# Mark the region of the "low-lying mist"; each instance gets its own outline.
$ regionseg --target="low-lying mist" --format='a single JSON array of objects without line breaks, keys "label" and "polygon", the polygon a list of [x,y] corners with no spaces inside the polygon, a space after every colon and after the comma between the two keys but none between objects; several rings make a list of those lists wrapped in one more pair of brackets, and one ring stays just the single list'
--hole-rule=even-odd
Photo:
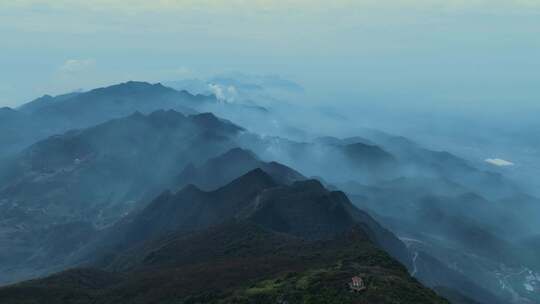
[{"label": "low-lying mist", "polygon": [[[538,282],[532,279],[540,269],[533,244],[540,234],[540,225],[537,220],[540,216],[539,183],[536,176],[539,171],[540,147],[535,138],[540,126],[530,113],[497,109],[480,109],[472,107],[428,106],[406,108],[402,102],[394,105],[390,102],[378,104],[353,98],[336,101],[309,100],[309,90],[282,93],[260,88],[244,89],[229,82],[229,91],[236,97],[205,109],[242,125],[257,135],[250,133],[240,140],[243,147],[252,150],[266,160],[278,161],[298,170],[304,175],[317,178],[331,187],[345,191],[359,208],[369,211],[377,219],[406,241],[412,251],[428,253],[466,276],[471,281],[499,297],[517,303],[526,298],[535,299],[534,291]],[[249,105],[241,111],[234,109],[240,105]],[[426,274],[416,273],[421,280]]]}]

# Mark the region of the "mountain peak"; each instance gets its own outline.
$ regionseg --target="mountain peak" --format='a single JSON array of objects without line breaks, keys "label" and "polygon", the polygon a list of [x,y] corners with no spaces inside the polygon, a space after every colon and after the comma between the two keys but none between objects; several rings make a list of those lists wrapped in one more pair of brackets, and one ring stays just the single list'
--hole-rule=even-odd
[{"label": "mountain peak", "polygon": [[252,170],[219,189],[216,191],[222,191],[229,192],[227,191],[237,192],[241,191],[246,192],[250,192],[253,190],[257,191],[268,188],[275,187],[278,185],[274,179],[267,173],[260,168],[255,168],[257,169]]},{"label": "mountain peak", "polygon": [[150,87],[154,86],[159,87],[158,83],[154,85],[148,82],[140,81],[128,81],[126,82],[111,86],[109,87]]},{"label": "mountain peak", "polygon": [[147,122],[154,126],[159,127],[168,127],[166,126],[176,127],[186,121],[186,116],[181,113],[174,110],[158,110],[146,115],[138,111],[133,112],[132,114],[125,118],[121,118],[118,120],[125,120],[142,121]]},{"label": "mountain peak", "polygon": [[109,86],[95,89],[82,94],[88,96],[93,96],[105,94],[122,94],[120,95],[128,94],[132,94],[140,92],[144,92],[146,94],[150,94],[176,92],[172,89],[166,87],[158,83],[156,84],[152,84],[148,82],[136,81],[128,81],[125,82]]},{"label": "mountain peak", "polygon": [[35,100],[45,101],[53,99],[53,96],[52,96],[48,94],[44,94],[43,96]]},{"label": "mountain peak", "polygon": [[179,193],[180,194],[198,193],[203,192],[203,190],[202,190],[195,185],[193,184],[189,184],[183,188]]},{"label": "mountain peak", "polygon": [[165,110],[161,109],[153,112],[148,115],[148,117],[152,120],[170,121],[173,120],[183,120],[187,117],[181,113],[174,110]]},{"label": "mountain peak", "polygon": [[274,180],[273,179],[270,175],[260,168],[257,168],[250,171],[237,179],[236,181],[253,181],[258,180],[267,182],[270,184],[274,184]]},{"label": "mountain peak", "polygon": [[129,118],[133,118],[138,119],[143,118],[146,116],[139,111],[137,111],[133,112],[130,116],[127,117]]},{"label": "mountain peak", "polygon": [[191,183],[195,184],[205,190],[213,190],[229,183],[251,171],[258,168],[262,169],[265,173],[271,176],[276,184],[292,184],[293,181],[306,179],[300,173],[284,165],[274,162],[267,163],[260,160],[256,154],[249,150],[238,148],[234,148],[222,154],[208,160],[198,168],[193,165],[185,167],[176,180],[178,185],[182,186]]},{"label": "mountain peak", "polygon": [[206,113],[202,113],[189,116],[194,120],[197,121],[212,123],[215,123],[220,121],[213,113],[209,112],[204,112]]},{"label": "mountain peak", "polygon": [[7,107],[0,107],[0,113],[11,113],[18,112],[12,108],[5,106]]},{"label": "mountain peak", "polygon": [[189,117],[193,122],[202,127],[207,129],[222,130],[229,132],[238,132],[244,129],[240,127],[227,120],[221,119],[217,117],[212,113],[200,113],[202,114],[197,114],[189,116]]}]

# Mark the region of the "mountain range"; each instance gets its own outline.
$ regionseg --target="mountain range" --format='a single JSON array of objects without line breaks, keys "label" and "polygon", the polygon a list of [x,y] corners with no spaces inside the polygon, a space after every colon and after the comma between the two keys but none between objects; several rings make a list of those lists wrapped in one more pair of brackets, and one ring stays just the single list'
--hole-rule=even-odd
[{"label": "mountain range", "polygon": [[[0,108],[1,147],[0,155],[0,284],[15,284],[0,288],[0,302],[12,303],[412,303],[464,303],[533,303],[540,298],[540,268],[536,252],[539,234],[534,221],[540,214],[539,201],[501,174],[475,167],[471,162],[446,152],[429,150],[406,138],[368,129],[360,130],[356,136],[344,138],[324,136],[303,140],[258,133],[204,110],[227,114],[227,118],[252,115],[258,119],[271,119],[275,112],[252,105],[225,103],[210,95],[195,95],[156,84],[130,82],[94,90],[39,98],[16,109]],[[367,283],[366,293],[351,293],[347,284],[353,276],[361,276]]]}]

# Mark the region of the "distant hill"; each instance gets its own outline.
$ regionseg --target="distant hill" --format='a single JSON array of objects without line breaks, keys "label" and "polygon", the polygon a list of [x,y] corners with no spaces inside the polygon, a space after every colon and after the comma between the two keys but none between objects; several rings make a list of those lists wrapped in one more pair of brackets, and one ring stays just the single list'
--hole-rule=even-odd
[{"label": "distant hill", "polygon": [[239,148],[233,148],[225,153],[209,160],[198,168],[191,164],[186,167],[174,181],[172,186],[176,188],[181,188],[189,184],[193,184],[202,189],[207,190],[212,190],[224,185],[252,170],[260,168],[282,184],[290,184],[295,181],[307,179],[293,169],[275,162],[262,162],[253,152]]},{"label": "distant hill", "polygon": [[[11,120],[0,119],[0,126],[4,130],[14,130],[14,133],[6,132],[0,132],[0,143],[4,143],[4,149],[0,150],[0,157],[9,155],[14,151],[19,150],[51,135],[62,133],[68,130],[90,127],[110,120],[130,115],[135,112],[140,112],[144,114],[148,114],[157,110],[173,110],[186,114],[194,114],[198,112],[194,109],[203,104],[217,102],[213,96],[199,95],[193,95],[185,91],[177,91],[159,84],[132,81],[85,92],[78,92],[55,96],[46,95],[23,105],[16,109],[10,109],[11,115]],[[0,118],[4,116],[0,112]]]},{"label": "distant hill", "polygon": [[194,110],[189,108],[190,104],[196,105],[196,103],[211,99],[211,97],[202,95],[192,95],[185,91],[177,91],[158,84],[131,81],[128,82],[96,89],[86,92],[61,95],[54,97],[46,95],[22,106],[17,109],[24,113],[36,115],[45,119],[64,118],[69,119],[69,123],[81,126],[81,124],[91,125],[111,119],[128,115],[136,111],[146,113],[161,109],[173,109],[188,114],[193,114]]},{"label": "distant hill", "polygon": [[253,151],[265,159],[275,159],[298,170],[307,176],[320,176],[333,182],[355,180],[365,183],[376,183],[391,178],[396,178],[400,164],[396,161],[396,157],[379,146],[361,143],[341,144],[319,139],[312,142],[300,142],[278,137],[257,137],[253,136],[244,140],[242,146]]},{"label": "distant hill", "polygon": [[29,114],[34,113],[44,108],[48,107],[53,106],[53,103],[61,102],[69,99],[74,98],[83,93],[81,92],[75,92],[54,96],[49,95],[45,95],[36,99],[26,103],[17,108],[18,111]]},{"label": "distant hill", "polygon": [[479,169],[474,166],[468,161],[464,159],[445,151],[435,151],[427,149],[405,137],[392,135],[376,130],[366,129],[359,133],[360,138],[347,138],[342,140],[344,145],[353,142],[363,143],[366,139],[390,153],[395,157],[399,164],[399,168],[400,176],[416,176],[449,180],[473,191],[489,199],[500,199],[519,194],[523,191],[515,183],[498,173]]}]

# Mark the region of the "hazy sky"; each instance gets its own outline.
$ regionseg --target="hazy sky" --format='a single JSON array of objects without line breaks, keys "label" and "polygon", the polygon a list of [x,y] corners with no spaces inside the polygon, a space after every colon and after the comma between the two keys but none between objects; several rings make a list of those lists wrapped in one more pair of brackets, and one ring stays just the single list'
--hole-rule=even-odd
[{"label": "hazy sky", "polygon": [[509,107],[527,108],[540,104],[540,0],[483,1],[477,0],[425,0],[351,1],[303,0],[275,1],[233,0],[225,1],[53,0],[0,0],[0,105],[13,106],[47,93],[54,94],[130,80],[160,81],[209,76],[217,73],[235,71],[257,74],[277,74],[300,83],[321,100],[332,102],[347,101],[362,102],[366,100],[414,106],[432,105],[461,108],[473,105],[477,108],[502,109]]}]

